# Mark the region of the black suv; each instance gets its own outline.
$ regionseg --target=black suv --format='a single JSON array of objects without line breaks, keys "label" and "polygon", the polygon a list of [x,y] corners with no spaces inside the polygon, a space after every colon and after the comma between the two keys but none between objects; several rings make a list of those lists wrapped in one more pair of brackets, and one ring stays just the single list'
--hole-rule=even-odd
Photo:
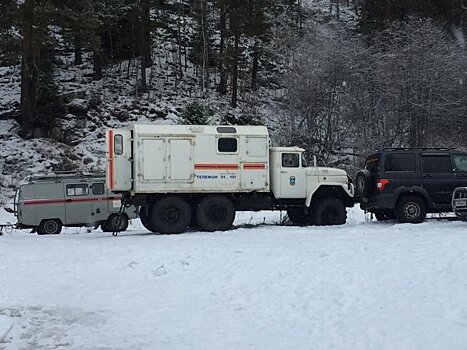
[{"label": "black suv", "polygon": [[357,173],[355,181],[356,190],[360,198],[361,209],[374,213],[378,221],[396,218],[399,222],[420,223],[425,219],[427,212],[447,212],[452,211],[451,201],[453,192],[456,187],[467,186],[467,153],[455,149],[437,148],[391,148],[382,150],[368,157],[365,163],[365,168]]}]

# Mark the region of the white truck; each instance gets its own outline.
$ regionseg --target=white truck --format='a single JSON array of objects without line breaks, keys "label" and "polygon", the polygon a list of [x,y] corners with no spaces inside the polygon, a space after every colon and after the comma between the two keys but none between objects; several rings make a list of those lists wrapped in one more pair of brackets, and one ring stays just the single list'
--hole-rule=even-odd
[{"label": "white truck", "polygon": [[106,136],[107,158],[107,183],[111,191],[123,194],[123,204],[139,206],[142,224],[150,231],[167,234],[184,232],[189,226],[197,226],[206,231],[227,230],[232,226],[236,211],[286,210],[291,221],[299,225],[337,225],[346,223],[346,207],[354,206],[354,188],[345,170],[315,166],[305,167],[302,148],[294,147],[271,147],[267,128],[262,126],[230,126],[133,124],[126,128],[108,130]]}]

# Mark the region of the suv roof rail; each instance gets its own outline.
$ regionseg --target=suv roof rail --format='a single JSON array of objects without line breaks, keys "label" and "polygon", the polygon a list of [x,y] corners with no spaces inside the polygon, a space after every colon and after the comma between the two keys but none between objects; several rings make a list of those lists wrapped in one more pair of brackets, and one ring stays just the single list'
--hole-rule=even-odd
[{"label": "suv roof rail", "polygon": [[444,147],[387,147],[382,149],[383,150],[442,150],[446,151],[450,150],[454,150],[457,148],[451,147],[452,148]]}]

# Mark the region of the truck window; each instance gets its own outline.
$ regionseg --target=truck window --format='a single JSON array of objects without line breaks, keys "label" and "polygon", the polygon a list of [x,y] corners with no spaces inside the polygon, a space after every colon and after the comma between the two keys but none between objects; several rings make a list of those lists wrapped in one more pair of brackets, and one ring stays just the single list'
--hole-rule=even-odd
[{"label": "truck window", "polygon": [[70,185],[66,185],[66,190],[67,196],[81,196],[88,195],[89,193],[89,189],[87,184],[68,184]]},{"label": "truck window", "polygon": [[95,195],[103,195],[105,192],[105,188],[103,183],[93,183],[92,186],[92,193]]},{"label": "truck window", "polygon": [[123,136],[119,134],[116,134],[114,137],[114,151],[115,155],[122,155],[123,153]]},{"label": "truck window", "polygon": [[299,166],[299,154],[295,153],[283,153],[282,156],[282,167],[293,168],[298,168]]},{"label": "truck window", "polygon": [[235,138],[219,138],[218,141],[218,151],[221,152],[232,153],[236,153],[237,151],[237,139]]}]

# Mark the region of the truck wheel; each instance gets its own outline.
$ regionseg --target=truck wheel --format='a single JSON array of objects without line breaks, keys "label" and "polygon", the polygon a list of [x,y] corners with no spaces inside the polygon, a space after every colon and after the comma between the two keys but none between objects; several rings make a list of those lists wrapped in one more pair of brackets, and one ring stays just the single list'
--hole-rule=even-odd
[{"label": "truck wheel", "polygon": [[60,233],[62,229],[62,224],[59,220],[51,219],[45,219],[44,221],[43,219],[37,229],[37,233],[40,235],[49,234],[60,234]]},{"label": "truck wheel", "polygon": [[288,209],[287,210],[287,214],[292,224],[297,225],[313,225],[313,219],[311,214],[305,214],[304,209],[305,208],[290,208]]},{"label": "truck wheel", "polygon": [[209,196],[202,199],[198,206],[196,216],[198,225],[204,230],[208,232],[229,230],[232,226],[235,216],[235,209],[231,200],[224,196]]},{"label": "truck wheel", "polygon": [[347,214],[346,209],[344,203],[340,200],[336,198],[324,198],[314,203],[312,212],[313,220],[315,225],[323,226],[334,225],[341,225],[346,223]]},{"label": "truck wheel", "polygon": [[109,216],[107,220],[101,227],[104,232],[119,232],[126,231],[128,227],[129,223],[129,222],[128,218],[126,214],[118,214],[114,213]]},{"label": "truck wheel", "polygon": [[191,218],[191,208],[185,200],[179,197],[171,196],[167,196],[157,201],[151,208],[151,215],[149,219],[150,227],[155,229],[155,231],[164,234],[176,234],[184,232],[190,224]]},{"label": "truck wheel", "polygon": [[419,223],[423,222],[426,216],[426,205],[423,199],[417,196],[408,196],[401,198],[397,205],[395,212],[397,220],[402,223]]},{"label": "truck wheel", "polygon": [[148,216],[146,211],[146,207],[141,207],[139,212],[140,220],[142,224],[148,231],[152,232],[156,232],[156,230],[151,224],[150,218]]}]

